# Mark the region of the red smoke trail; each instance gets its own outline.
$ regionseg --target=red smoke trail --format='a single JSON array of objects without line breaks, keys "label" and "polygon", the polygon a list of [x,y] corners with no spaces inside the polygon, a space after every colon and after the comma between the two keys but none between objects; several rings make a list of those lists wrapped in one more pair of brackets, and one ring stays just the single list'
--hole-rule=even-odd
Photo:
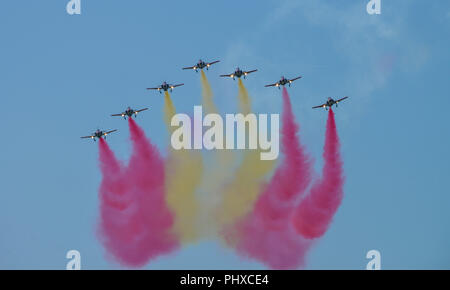
[{"label": "red smoke trail", "polygon": [[342,164],[340,153],[340,146],[333,112],[330,107],[327,124],[326,133],[326,137],[323,156],[324,160],[324,165],[321,180],[317,181],[312,187],[309,195],[305,197],[297,208],[293,219],[293,223],[298,233],[309,239],[321,237],[327,230],[340,204],[343,197],[343,186],[344,180]]},{"label": "red smoke trail", "polygon": [[173,216],[165,203],[164,172],[163,161],[155,147],[148,141],[142,129],[138,127],[134,120],[129,119],[129,126],[133,148],[129,164],[126,168],[118,162],[104,140],[100,140],[100,165],[103,176],[100,192],[101,205],[100,206],[101,214],[100,229],[101,239],[108,252],[121,264],[126,266],[137,267],[143,266],[151,259],[159,255],[167,253],[176,248],[177,242],[175,238],[170,232],[173,222]]},{"label": "red smoke trail", "polygon": [[283,88],[282,144],[281,149],[284,154],[284,159],[275,172],[271,180],[264,188],[263,192],[256,203],[252,213],[236,225],[240,239],[236,247],[239,252],[262,261],[272,268],[281,269],[297,268],[304,265],[304,255],[310,243],[301,238],[295,231],[290,222],[298,198],[302,196],[311,180],[311,161],[298,139],[298,125],[296,124],[287,90]]}]

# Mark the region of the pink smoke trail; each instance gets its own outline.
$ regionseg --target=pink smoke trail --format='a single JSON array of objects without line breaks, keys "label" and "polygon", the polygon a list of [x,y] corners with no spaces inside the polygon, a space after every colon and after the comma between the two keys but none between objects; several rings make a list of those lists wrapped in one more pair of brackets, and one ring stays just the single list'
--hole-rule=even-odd
[{"label": "pink smoke trail", "polygon": [[287,90],[283,88],[282,144],[281,149],[284,154],[284,158],[281,164],[277,169],[269,183],[265,186],[262,193],[256,203],[252,213],[236,225],[239,238],[236,248],[240,253],[259,260],[272,268],[279,269],[297,268],[304,265],[304,256],[310,243],[297,234],[290,223],[296,202],[304,194],[311,179],[311,161],[298,139],[298,125],[296,124]]},{"label": "pink smoke trail", "polygon": [[309,194],[302,201],[296,210],[293,220],[294,226],[299,233],[306,238],[311,239],[321,237],[327,230],[343,198],[343,191],[344,177],[342,163],[340,153],[340,146],[335,123],[334,113],[330,108],[327,122],[325,143],[323,156],[324,160],[324,165],[321,179],[314,183]]},{"label": "pink smoke trail", "polygon": [[111,256],[121,265],[133,267],[142,267],[151,259],[174,250],[178,244],[175,237],[170,233],[174,217],[166,205],[164,193],[164,168],[163,161],[157,150],[147,139],[143,131],[133,120],[129,118],[129,126],[133,148],[129,164],[126,168],[115,159],[114,155],[104,140],[100,140],[100,166],[103,176],[100,192],[101,205],[100,236],[105,247]]}]

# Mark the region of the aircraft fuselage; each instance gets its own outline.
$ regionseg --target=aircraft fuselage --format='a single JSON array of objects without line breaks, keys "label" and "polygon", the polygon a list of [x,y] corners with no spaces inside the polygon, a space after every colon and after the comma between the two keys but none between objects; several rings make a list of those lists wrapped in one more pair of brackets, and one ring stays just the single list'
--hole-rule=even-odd
[{"label": "aircraft fuselage", "polygon": [[287,84],[290,84],[290,81],[287,79],[283,77],[282,77],[279,82],[280,83],[278,84],[283,86]]},{"label": "aircraft fuselage", "polygon": [[235,77],[241,78],[239,77],[245,76],[244,72],[242,70],[238,69],[233,73],[234,78]]},{"label": "aircraft fuselage", "polygon": [[94,138],[93,138],[95,142],[96,138],[97,138],[99,139],[103,137],[104,133],[102,132],[104,131],[98,130],[93,134]]},{"label": "aircraft fuselage", "polygon": [[196,70],[205,68],[206,66],[208,69],[208,66],[205,62],[200,60],[196,65],[196,67],[195,65]]},{"label": "aircraft fuselage", "polygon": [[164,83],[161,85],[161,89],[165,91],[168,91],[170,89],[170,85],[166,83]]},{"label": "aircraft fuselage", "polygon": [[136,112],[132,109],[127,109],[124,113],[126,116],[131,117],[134,115],[135,115]]},{"label": "aircraft fuselage", "polygon": [[325,105],[326,105],[326,109],[328,110],[328,108],[332,108],[333,105],[336,105],[337,107],[337,102],[333,99],[332,98],[328,98],[328,99]]}]

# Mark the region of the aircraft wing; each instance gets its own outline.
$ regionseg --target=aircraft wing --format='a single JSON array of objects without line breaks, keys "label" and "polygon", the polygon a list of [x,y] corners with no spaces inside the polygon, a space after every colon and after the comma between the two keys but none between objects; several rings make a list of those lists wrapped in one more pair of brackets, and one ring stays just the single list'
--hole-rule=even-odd
[{"label": "aircraft wing", "polygon": [[154,87],[156,88],[147,88],[147,90],[159,90],[162,88],[158,87]]},{"label": "aircraft wing", "polygon": [[178,86],[182,86],[185,84],[177,84],[175,85],[171,85],[171,88],[180,87]]},{"label": "aircraft wing", "polygon": [[183,70],[192,69],[196,69],[196,66],[192,66],[190,67],[186,67],[182,68]]},{"label": "aircraft wing", "polygon": [[115,130],[108,131],[103,134],[104,135],[110,134],[111,133],[117,131],[117,129],[113,129]]},{"label": "aircraft wing", "polygon": [[220,75],[220,77],[232,77],[235,75],[233,74],[227,74],[223,75]]},{"label": "aircraft wing", "polygon": [[123,114],[124,113],[120,114],[113,114],[110,116],[122,116]]},{"label": "aircraft wing", "polygon": [[216,61],[214,61],[206,64],[209,66],[216,63],[221,62],[218,60]]},{"label": "aircraft wing", "polygon": [[288,80],[291,82],[292,82],[301,78],[303,77],[301,76]]},{"label": "aircraft wing", "polygon": [[149,109],[147,108],[143,108],[145,109],[141,109],[134,112],[138,113]]},{"label": "aircraft wing", "polygon": [[272,83],[274,84],[265,85],[265,87],[270,87],[277,86],[278,83]]},{"label": "aircraft wing", "polygon": [[326,104],[323,104],[318,106],[312,107],[313,109],[318,108],[322,108],[326,106]]},{"label": "aircraft wing", "polygon": [[93,138],[95,136],[84,136],[79,138],[85,139],[89,138]]},{"label": "aircraft wing", "polygon": [[348,98],[348,96],[346,96],[336,101],[337,102],[339,102]]},{"label": "aircraft wing", "polygon": [[257,71],[257,69],[254,70],[246,71],[243,73],[246,74],[252,73]]}]

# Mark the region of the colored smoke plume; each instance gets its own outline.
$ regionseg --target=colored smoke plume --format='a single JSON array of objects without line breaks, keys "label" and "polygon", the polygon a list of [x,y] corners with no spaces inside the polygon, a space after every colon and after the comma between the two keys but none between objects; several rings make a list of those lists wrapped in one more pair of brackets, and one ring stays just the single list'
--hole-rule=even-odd
[{"label": "colored smoke plume", "polygon": [[321,179],[314,183],[309,193],[300,204],[297,209],[293,219],[293,223],[298,233],[307,238],[312,239],[320,237],[326,232],[343,198],[343,189],[344,179],[343,168],[340,153],[340,146],[335,123],[334,113],[330,107],[327,121],[325,143],[323,155],[324,161],[324,165]]},{"label": "colored smoke plume", "polygon": [[258,199],[252,212],[236,224],[234,235],[237,235],[238,243],[235,245],[239,253],[261,261],[272,268],[281,269],[297,268],[304,265],[304,257],[310,243],[296,233],[290,221],[295,208],[295,204],[305,192],[311,180],[312,168],[310,158],[306,153],[298,138],[298,125],[296,124],[287,90],[283,87],[283,104],[281,149],[284,156],[269,183],[263,187],[263,192]]},{"label": "colored smoke plume", "polygon": [[[267,176],[272,170],[275,165],[276,160],[260,160],[261,149],[255,150],[245,150],[242,160],[238,167],[235,171],[231,181],[224,187],[222,201],[217,211],[217,218],[219,226],[227,226],[233,224],[252,210],[254,203],[260,192],[260,188],[261,184]],[[251,100],[247,90],[244,85],[241,79],[238,80],[238,97],[241,113],[245,115],[251,113]]]},{"label": "colored smoke plume", "polygon": [[164,120],[165,122],[169,133],[173,133],[174,129],[171,125],[171,120],[172,118],[176,113],[175,107],[171,99],[170,95],[168,91],[165,91],[164,98]]},{"label": "colored smoke plume", "polygon": [[[199,228],[203,236],[215,236],[217,233],[217,226],[215,218],[216,210],[222,199],[222,190],[226,183],[232,175],[232,168],[235,161],[236,155],[234,150],[222,149],[224,150],[213,150],[209,152],[203,151],[205,167],[203,181],[198,190],[200,194],[200,205],[199,218],[202,222]],[[213,113],[217,114],[219,113],[215,104],[211,87],[204,71],[202,69],[201,73],[202,103],[204,113],[207,114]]]},{"label": "colored smoke plume", "polygon": [[[235,151],[217,150],[209,153],[213,166],[205,167],[201,150],[175,150],[170,146],[167,158],[164,163],[155,147],[148,141],[142,129],[130,118],[129,127],[133,149],[128,166],[118,161],[106,142],[100,138],[99,147],[100,170],[103,176],[99,192],[100,200],[100,217],[99,232],[101,240],[110,256],[121,265],[132,267],[142,267],[151,259],[174,250],[180,243],[196,242],[202,235],[219,232],[226,243],[240,254],[260,261],[272,269],[290,269],[304,266],[306,253],[314,241],[326,232],[342,200],[344,179],[339,143],[333,111],[329,110],[323,156],[324,164],[321,178],[311,184],[309,194],[305,194],[311,182],[312,166],[310,157],[306,153],[298,138],[298,131],[287,90],[283,88],[282,138],[281,143],[282,158],[270,181],[266,180],[275,165],[275,161],[260,160],[261,150],[245,150],[237,167],[233,169],[233,161],[237,159]],[[202,70],[201,76],[203,103],[206,113],[217,113],[210,84]],[[251,99],[241,79],[238,79],[238,98],[240,110],[244,115],[251,113]],[[176,129],[171,126],[171,119],[177,113],[169,93],[165,92],[164,119],[170,135]]]},{"label": "colored smoke plume", "polygon": [[209,82],[203,70],[201,72],[201,76],[202,96],[202,102],[203,108],[206,114],[213,113],[218,113],[218,111],[213,99],[213,93]]},{"label": "colored smoke plume", "polygon": [[[179,239],[184,243],[196,241],[199,235],[197,213],[200,210],[196,193],[197,189],[202,181],[203,167],[203,163],[201,154],[194,150],[174,150],[170,145],[169,152],[165,165],[166,181],[166,199],[169,206],[175,214],[174,230]],[[169,133],[173,133],[174,129],[171,125],[171,118],[175,115],[176,111],[169,94],[166,90],[165,95],[165,120]]]},{"label": "colored smoke plume", "polygon": [[238,82],[238,88],[239,90],[238,95],[239,105],[241,113],[245,115],[250,113],[251,111],[251,100],[247,90],[243,83],[241,79],[239,77]]},{"label": "colored smoke plume", "polygon": [[99,228],[100,238],[108,252],[119,264],[132,267],[140,267],[144,265],[151,259],[174,250],[177,246],[176,237],[171,234],[174,219],[165,202],[164,193],[164,169],[163,161],[157,150],[147,139],[142,129],[130,118],[129,125],[133,149],[129,164],[125,166],[117,160],[107,144],[102,138],[99,143],[100,159],[100,166],[103,178],[100,188],[100,223]]}]

